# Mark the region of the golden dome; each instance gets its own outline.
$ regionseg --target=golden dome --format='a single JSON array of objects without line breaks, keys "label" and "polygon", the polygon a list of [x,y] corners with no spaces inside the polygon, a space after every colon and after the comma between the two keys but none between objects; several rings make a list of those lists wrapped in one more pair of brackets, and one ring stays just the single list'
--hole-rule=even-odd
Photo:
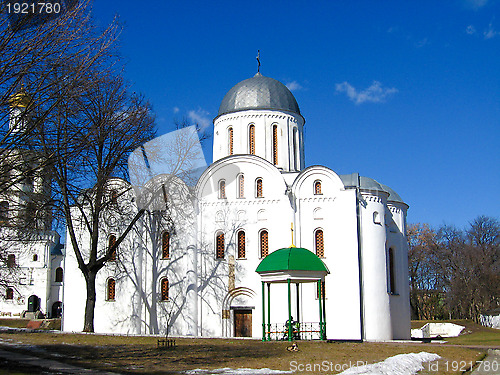
[{"label": "golden dome", "polygon": [[29,104],[31,100],[30,96],[26,91],[23,86],[22,86],[19,92],[15,94],[11,95],[10,99],[9,97],[9,102],[12,108],[13,107],[22,108],[26,108]]}]

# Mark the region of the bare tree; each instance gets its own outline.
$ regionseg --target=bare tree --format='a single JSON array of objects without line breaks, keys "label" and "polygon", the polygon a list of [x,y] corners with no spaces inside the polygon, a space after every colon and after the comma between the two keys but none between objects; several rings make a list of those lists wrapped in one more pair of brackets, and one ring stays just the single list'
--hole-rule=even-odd
[{"label": "bare tree", "polygon": [[408,236],[410,249],[409,254],[410,278],[411,285],[410,296],[413,315],[415,319],[441,319],[447,317],[478,320],[481,313],[489,309],[498,307],[500,300],[500,226],[497,219],[483,216],[478,216],[466,230],[460,230],[452,226],[443,225],[436,230],[431,228],[426,224],[415,224],[409,226]]},{"label": "bare tree", "polygon": [[[5,263],[13,243],[34,243],[50,236],[54,203],[52,199],[51,188],[50,164],[54,159],[54,154],[47,155],[40,138],[37,134],[49,129],[62,115],[63,102],[75,94],[75,88],[87,80],[89,71],[110,70],[107,64],[116,53],[114,46],[120,30],[115,21],[105,30],[98,30],[91,21],[89,1],[72,2],[71,6],[58,13],[58,17],[46,18],[36,15],[24,14],[19,17],[7,17],[7,1],[1,4],[3,12],[0,18],[0,118],[2,125],[0,129],[0,261],[4,261],[0,278],[4,284],[15,285],[16,281],[12,277],[19,267],[11,268]],[[68,107],[63,115],[68,116]]]}]

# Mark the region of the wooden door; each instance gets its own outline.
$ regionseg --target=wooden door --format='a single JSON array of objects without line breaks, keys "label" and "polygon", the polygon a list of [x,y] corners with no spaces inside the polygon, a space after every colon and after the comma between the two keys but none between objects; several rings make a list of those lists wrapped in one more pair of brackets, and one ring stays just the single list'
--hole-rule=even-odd
[{"label": "wooden door", "polygon": [[234,310],[234,337],[252,337],[252,310]]}]

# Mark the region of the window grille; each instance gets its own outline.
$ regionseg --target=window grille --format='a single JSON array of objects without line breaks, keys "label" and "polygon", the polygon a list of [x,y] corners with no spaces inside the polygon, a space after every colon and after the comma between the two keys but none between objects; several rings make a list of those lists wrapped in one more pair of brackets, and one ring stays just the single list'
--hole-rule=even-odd
[{"label": "window grille", "polygon": [[169,298],[169,282],[167,278],[163,278],[162,280],[161,278],[161,300],[163,301],[167,301]]},{"label": "window grille", "polygon": [[324,245],[323,230],[319,229],[315,231],[315,245],[316,255],[321,258],[324,257]]},{"label": "window grille", "polygon": [[224,235],[223,233],[219,233],[216,238],[216,258],[219,259],[223,259],[224,257],[225,244],[224,241]]},{"label": "window grille", "polygon": [[233,145],[233,129],[231,126],[228,130],[229,146],[229,155],[233,155],[233,150],[234,152]]},{"label": "window grille", "polygon": [[268,233],[266,230],[262,230],[260,234],[260,256],[261,258],[265,258],[269,253],[269,242]]},{"label": "window grille", "polygon": [[249,130],[249,153],[255,155],[255,127],[254,125],[250,125]]},{"label": "window grille", "polygon": [[245,258],[246,256],[245,245],[246,247],[245,240],[245,232],[242,230],[241,229],[238,233],[238,245],[237,243],[238,251],[238,258],[241,259]]},{"label": "window grille", "polygon": [[113,301],[114,299],[115,301],[115,283],[116,285],[115,279],[111,278],[109,280],[108,278],[107,289],[107,300]]},{"label": "window grille", "polygon": [[162,259],[169,259],[169,253],[170,237],[169,232],[165,231],[162,236]]}]

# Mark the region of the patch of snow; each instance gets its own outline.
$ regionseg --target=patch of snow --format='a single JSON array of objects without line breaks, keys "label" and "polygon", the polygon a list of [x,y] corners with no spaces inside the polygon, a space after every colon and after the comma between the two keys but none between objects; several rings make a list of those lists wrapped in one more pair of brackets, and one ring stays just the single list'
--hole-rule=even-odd
[{"label": "patch of snow", "polygon": [[258,369],[242,368],[238,369],[226,368],[222,368],[218,369],[207,370],[201,369],[196,369],[183,372],[189,375],[211,375],[215,374],[228,375],[261,375],[284,374],[290,374],[294,371],[286,371],[274,370],[267,368]]},{"label": "patch of snow", "polygon": [[388,358],[384,361],[373,364],[365,365],[357,367],[352,367],[338,375],[413,375],[424,368],[422,364],[424,362],[430,362],[441,358],[438,354],[424,352],[417,353],[401,354]]}]

